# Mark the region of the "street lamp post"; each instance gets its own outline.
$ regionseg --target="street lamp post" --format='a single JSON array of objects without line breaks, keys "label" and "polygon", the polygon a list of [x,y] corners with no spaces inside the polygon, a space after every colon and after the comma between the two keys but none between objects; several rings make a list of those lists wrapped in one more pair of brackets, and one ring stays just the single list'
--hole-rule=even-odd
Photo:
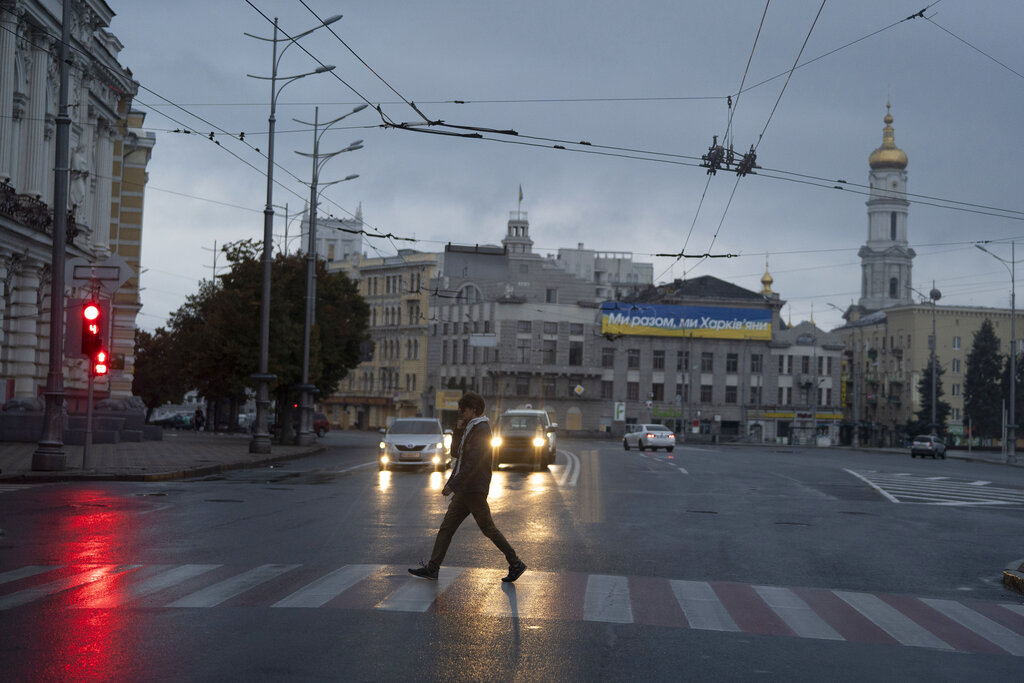
[{"label": "street lamp post", "polygon": [[315,435],[312,428],[312,415],[314,386],[309,383],[310,348],[312,328],[315,318],[315,306],[316,286],[315,279],[316,257],[316,218],[319,193],[331,185],[357,178],[356,174],[349,175],[344,178],[326,183],[320,188],[319,177],[320,171],[329,160],[342,153],[362,149],[362,140],[355,141],[345,148],[330,153],[322,154],[318,151],[320,139],[331,126],[353,114],[365,109],[367,105],[363,104],[356,107],[350,112],[323,124],[319,124],[318,107],[315,108],[314,122],[310,123],[295,119],[297,123],[313,126],[313,153],[297,152],[299,155],[312,158],[312,176],[310,186],[309,229],[307,252],[305,318],[304,324],[302,376],[299,388],[301,392],[300,407],[300,426],[296,441],[300,445],[307,445],[313,442]]},{"label": "street lamp post", "polygon": [[[851,373],[853,384],[853,429],[851,439],[851,448],[859,448],[860,444],[859,435],[860,407],[859,387],[857,371],[857,354],[860,350],[860,344],[853,340],[853,352],[851,355]],[[831,307],[844,314],[843,309],[833,303],[825,302]],[[851,331],[851,340],[854,339],[852,329]],[[847,327],[851,324],[847,322]]]},{"label": "street lamp post", "polygon": [[[256,417],[253,435],[249,448],[249,453],[268,454],[271,448],[268,420],[269,404],[269,383],[277,377],[269,372],[268,363],[269,349],[271,275],[273,236],[273,191],[274,147],[277,97],[287,85],[303,77],[332,70],[335,66],[322,66],[313,71],[286,77],[278,77],[277,72],[280,60],[286,50],[299,39],[320,28],[341,19],[341,15],[335,15],[306,31],[286,39],[278,39],[278,18],[274,19],[273,38],[265,38],[246,33],[250,37],[272,43],[273,48],[271,77],[248,75],[253,78],[270,81],[271,89],[269,123],[268,129],[266,202],[264,212],[264,231],[262,261],[262,282],[260,320],[260,336],[258,372],[251,377],[257,382]],[[280,41],[288,42],[279,53],[277,48]],[[284,81],[280,87],[276,86],[278,80]]]},{"label": "street lamp post", "polygon": [[941,297],[941,293],[935,286],[933,280],[933,287],[929,293],[929,297],[932,303],[932,318],[931,353],[931,435],[937,436],[937,422],[936,417],[937,395],[937,382],[938,382],[936,365],[937,343],[936,318],[936,303]]},{"label": "street lamp post", "polygon": [[1016,358],[1017,354],[1015,332],[1015,242],[1011,242],[1011,258],[1009,262],[986,249],[981,244],[974,244],[977,248],[998,260],[1007,268],[1011,279],[1011,331],[1010,354],[1010,415],[1007,426],[1007,463],[1016,464],[1016,394],[1015,390],[1016,384]]}]

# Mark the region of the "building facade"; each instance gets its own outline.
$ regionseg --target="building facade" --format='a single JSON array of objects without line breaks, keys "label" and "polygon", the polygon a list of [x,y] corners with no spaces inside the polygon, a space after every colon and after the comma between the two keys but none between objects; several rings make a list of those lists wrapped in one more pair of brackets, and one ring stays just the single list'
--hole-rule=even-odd
[{"label": "building facade", "polygon": [[[61,30],[60,4],[26,0],[0,0],[0,279],[4,287],[0,303],[0,398],[20,409],[41,410],[48,366],[55,140],[58,93],[57,51]],[[136,313],[139,309],[138,276],[146,170],[155,138],[141,129],[144,115],[130,107],[138,87],[130,72],[116,61],[122,45],[107,29],[114,14],[103,0],[72,2],[69,99],[70,131],[70,168],[66,260],[88,266],[104,263],[116,266],[118,275],[99,283],[101,297],[112,300],[112,325],[109,341],[114,370],[96,385],[96,398],[130,398]],[[70,411],[84,410],[85,361],[71,358],[65,362],[65,388]],[[97,285],[68,272],[68,297],[88,296]]]}]

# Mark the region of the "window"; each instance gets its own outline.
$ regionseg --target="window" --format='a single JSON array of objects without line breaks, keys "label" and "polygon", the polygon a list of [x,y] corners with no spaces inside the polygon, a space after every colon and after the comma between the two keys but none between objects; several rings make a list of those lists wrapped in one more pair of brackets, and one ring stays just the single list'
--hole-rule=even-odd
[{"label": "window", "polygon": [[606,347],[602,349],[602,358],[601,365],[605,368],[614,368],[615,353],[615,349],[613,348]]},{"label": "window", "polygon": [[762,354],[751,354],[751,369],[750,367],[751,374],[761,374],[763,365],[763,358]]},{"label": "window", "polygon": [[689,364],[689,351],[682,351],[677,354],[677,365],[676,367],[677,371],[684,371],[688,370]]},{"label": "window", "polygon": [[785,374],[785,363],[786,357],[780,355],[778,358],[778,374],[781,375]]},{"label": "window", "polygon": [[557,355],[557,344],[556,340],[546,339],[542,341],[542,364],[555,364]]},{"label": "window", "polygon": [[654,350],[653,352],[652,365],[653,370],[663,370],[665,366],[665,350]]},{"label": "window", "polygon": [[959,396],[960,394],[960,385],[955,383],[951,385],[951,395],[954,396]]},{"label": "window", "polygon": [[627,400],[635,401],[639,400],[639,382],[627,382],[626,389],[627,387]]},{"label": "window", "polygon": [[584,325],[580,323],[570,323],[569,328],[569,334],[575,336],[580,336],[584,334]]},{"label": "window", "polygon": [[441,364],[448,364],[448,341],[443,339],[441,349]]},{"label": "window", "polygon": [[546,397],[554,397],[556,392],[556,382],[554,377],[550,376],[545,376],[543,380],[543,395]]},{"label": "window", "polygon": [[825,405],[831,407],[833,406],[832,399],[832,390],[833,389],[829,388],[825,390]]},{"label": "window", "polygon": [[558,331],[558,326],[557,322],[543,322],[543,335],[557,335]]},{"label": "window", "polygon": [[[516,330],[518,334],[531,334],[531,321],[527,320],[518,320],[517,323],[517,330]],[[447,324],[445,324],[445,333],[447,333]]]},{"label": "window", "polygon": [[546,303],[558,303],[558,290],[555,288],[547,288],[546,291]]},{"label": "window", "polygon": [[738,370],[738,353],[727,353],[726,358],[726,373],[735,374]]},{"label": "window", "polygon": [[786,387],[785,396],[785,404],[790,405],[792,404],[792,387]]},{"label": "window", "polygon": [[952,348],[955,350],[959,350],[961,347],[961,339],[958,335],[953,337],[953,341]]},{"label": "window", "polygon": [[529,377],[516,377],[516,396],[524,397],[529,395]]},{"label": "window", "polygon": [[817,358],[817,371],[819,375],[824,374],[824,363],[825,359],[822,355]]},{"label": "window", "polygon": [[890,240],[896,241],[897,237],[897,212],[890,212]]},{"label": "window", "polygon": [[734,385],[727,385],[725,388],[725,403],[730,404],[735,404],[737,401],[737,387]]},{"label": "window", "polygon": [[610,381],[601,381],[601,399],[613,399],[613,394],[614,382]]},{"label": "window", "polygon": [[[702,372],[713,372],[713,368],[714,356],[713,352],[702,352],[701,357],[701,368],[700,368]],[[703,387],[702,392],[703,394]]]},{"label": "window", "polygon": [[701,385],[700,390],[700,403],[711,403],[712,399],[712,385]]},{"label": "window", "polygon": [[898,278],[890,278],[889,285],[889,298],[898,298]]},{"label": "window", "polygon": [[569,353],[568,364],[571,366],[581,366],[583,363],[583,341],[569,341]]},{"label": "window", "polygon": [[656,383],[652,384],[652,388],[651,392],[653,401],[664,401],[664,384],[660,383]]},{"label": "window", "polygon": [[529,363],[530,361],[531,339],[516,339],[516,354],[515,358],[517,363]]},{"label": "window", "polygon": [[957,358],[953,358],[951,364],[951,369],[953,373],[959,374],[961,371],[961,361]]},{"label": "window", "polygon": [[801,372],[806,375],[810,373],[810,356],[801,356]]},{"label": "window", "polygon": [[529,272],[529,268],[527,264],[520,264],[519,268],[519,272],[523,274],[525,274]]},{"label": "window", "polygon": [[750,401],[749,401],[751,405],[761,405],[762,388],[759,386],[752,386],[750,389]]},{"label": "window", "polygon": [[640,368],[640,349],[627,349],[627,368]]},{"label": "window", "polygon": [[785,387],[778,387],[778,405],[786,405],[785,398]]}]

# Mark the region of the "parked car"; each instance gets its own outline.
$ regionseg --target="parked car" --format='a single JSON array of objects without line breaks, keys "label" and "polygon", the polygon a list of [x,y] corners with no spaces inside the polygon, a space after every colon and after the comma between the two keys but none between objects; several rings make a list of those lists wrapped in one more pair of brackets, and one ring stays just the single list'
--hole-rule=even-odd
[{"label": "parked car", "polygon": [[175,414],[156,419],[151,420],[149,424],[157,425],[164,428],[183,429],[192,429],[192,423],[193,415],[190,413],[175,413]]},{"label": "parked car", "polygon": [[502,464],[528,464],[533,466],[535,470],[541,470],[554,462],[557,448],[557,423],[551,423],[547,412],[543,410],[521,409],[507,410],[500,418],[492,435],[492,465],[495,470]]},{"label": "parked car", "polygon": [[328,419],[324,413],[314,413],[313,418],[313,430],[318,437],[323,437],[330,429]]},{"label": "parked car", "polygon": [[931,456],[933,459],[939,457],[945,459],[946,455],[946,446],[942,439],[936,436],[926,435],[919,435],[914,438],[911,444],[910,451],[912,457],[922,456],[920,457]]},{"label": "parked car", "polygon": [[434,418],[396,418],[388,429],[381,429],[382,436],[379,446],[379,470],[383,471],[398,468],[414,467],[419,468],[426,466],[442,472],[451,466],[451,434],[444,432],[438,419]]},{"label": "parked car", "polygon": [[643,450],[649,449],[653,451],[663,447],[667,452],[673,452],[675,445],[675,435],[667,426],[655,424],[633,425],[634,429],[628,431],[623,437],[622,443],[624,450],[628,451],[632,448]]}]

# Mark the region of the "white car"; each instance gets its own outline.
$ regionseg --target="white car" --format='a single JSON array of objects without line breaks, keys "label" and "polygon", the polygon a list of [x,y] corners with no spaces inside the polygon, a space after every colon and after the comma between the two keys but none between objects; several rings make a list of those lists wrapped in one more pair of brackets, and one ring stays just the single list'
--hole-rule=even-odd
[{"label": "white car", "polygon": [[441,472],[451,466],[451,434],[444,432],[438,419],[434,418],[397,418],[388,429],[381,429],[382,438],[379,444],[379,471],[410,467],[420,468],[425,466]]},{"label": "white car", "polygon": [[623,437],[622,443],[625,451],[634,448],[642,450],[663,448],[668,452],[673,452],[675,445],[675,435],[667,426],[655,424],[640,424],[638,425],[627,425],[628,432]]}]

